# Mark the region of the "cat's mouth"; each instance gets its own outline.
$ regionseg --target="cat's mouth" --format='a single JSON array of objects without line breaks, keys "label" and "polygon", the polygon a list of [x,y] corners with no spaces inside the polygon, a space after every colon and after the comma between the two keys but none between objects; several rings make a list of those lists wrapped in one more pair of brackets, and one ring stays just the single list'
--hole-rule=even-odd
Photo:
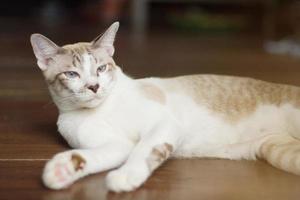
[{"label": "cat's mouth", "polygon": [[89,108],[93,108],[99,106],[101,102],[101,99],[97,97],[93,97],[93,98],[88,99],[84,101],[82,101],[83,108],[84,107]]},{"label": "cat's mouth", "polygon": [[92,98],[87,100],[84,102],[88,102],[86,103],[91,102],[97,100],[97,98]]}]

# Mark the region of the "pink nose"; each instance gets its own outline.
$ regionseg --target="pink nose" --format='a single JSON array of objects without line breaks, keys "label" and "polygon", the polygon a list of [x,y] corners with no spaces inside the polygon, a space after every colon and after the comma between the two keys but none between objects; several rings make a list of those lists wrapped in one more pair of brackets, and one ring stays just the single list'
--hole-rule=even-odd
[{"label": "pink nose", "polygon": [[95,84],[97,85],[91,85],[87,87],[89,89],[95,93],[96,93],[99,87],[99,84]]}]

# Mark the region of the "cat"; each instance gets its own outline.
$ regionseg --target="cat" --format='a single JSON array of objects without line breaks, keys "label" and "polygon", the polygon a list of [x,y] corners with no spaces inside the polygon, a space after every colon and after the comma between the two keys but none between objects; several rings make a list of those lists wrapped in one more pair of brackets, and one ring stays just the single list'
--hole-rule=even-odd
[{"label": "cat", "polygon": [[142,185],[154,171],[170,157],[177,158],[207,157],[238,160],[245,159],[254,160],[258,158],[263,159],[276,167],[295,174],[300,174],[300,87],[271,83],[249,78],[215,75],[189,75],[171,78],[152,78],[134,79],[124,74],[121,69],[113,60],[115,37],[120,24],[116,21],[101,35],[91,42],[70,44],[60,47],[46,37],[39,34],[31,34],[31,42],[37,63],[43,74],[48,85],[51,96],[59,111],[57,125],[59,131],[73,149],[56,155],[46,163],[42,176],[43,182],[48,188],[55,189],[65,188],[84,176],[112,169],[106,177],[106,185],[110,191],[119,192],[133,191]]}]

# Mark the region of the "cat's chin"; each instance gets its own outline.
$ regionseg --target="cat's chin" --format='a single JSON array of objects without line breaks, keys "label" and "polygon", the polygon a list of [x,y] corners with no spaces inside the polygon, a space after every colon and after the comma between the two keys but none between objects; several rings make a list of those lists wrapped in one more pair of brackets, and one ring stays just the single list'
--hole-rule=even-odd
[{"label": "cat's chin", "polygon": [[56,103],[57,106],[60,111],[65,112],[83,109],[92,109],[100,106],[103,101],[102,99],[96,98],[94,99],[93,99],[86,101],[79,102],[75,103],[63,104]]},{"label": "cat's chin", "polygon": [[81,103],[82,108],[94,108],[98,107],[101,103],[102,101],[100,99],[94,98],[96,99],[92,99],[88,101]]}]

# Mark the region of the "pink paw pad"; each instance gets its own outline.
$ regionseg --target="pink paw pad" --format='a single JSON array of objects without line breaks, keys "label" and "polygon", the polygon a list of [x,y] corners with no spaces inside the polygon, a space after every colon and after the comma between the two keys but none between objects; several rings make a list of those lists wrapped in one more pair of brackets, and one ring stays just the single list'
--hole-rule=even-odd
[{"label": "pink paw pad", "polygon": [[46,167],[43,175],[43,179],[46,186],[53,189],[59,189],[64,188],[68,186],[81,176],[79,172],[83,170],[85,166],[86,162],[84,158],[77,154],[71,154],[69,158],[63,157],[59,157],[55,158],[48,163]]}]

